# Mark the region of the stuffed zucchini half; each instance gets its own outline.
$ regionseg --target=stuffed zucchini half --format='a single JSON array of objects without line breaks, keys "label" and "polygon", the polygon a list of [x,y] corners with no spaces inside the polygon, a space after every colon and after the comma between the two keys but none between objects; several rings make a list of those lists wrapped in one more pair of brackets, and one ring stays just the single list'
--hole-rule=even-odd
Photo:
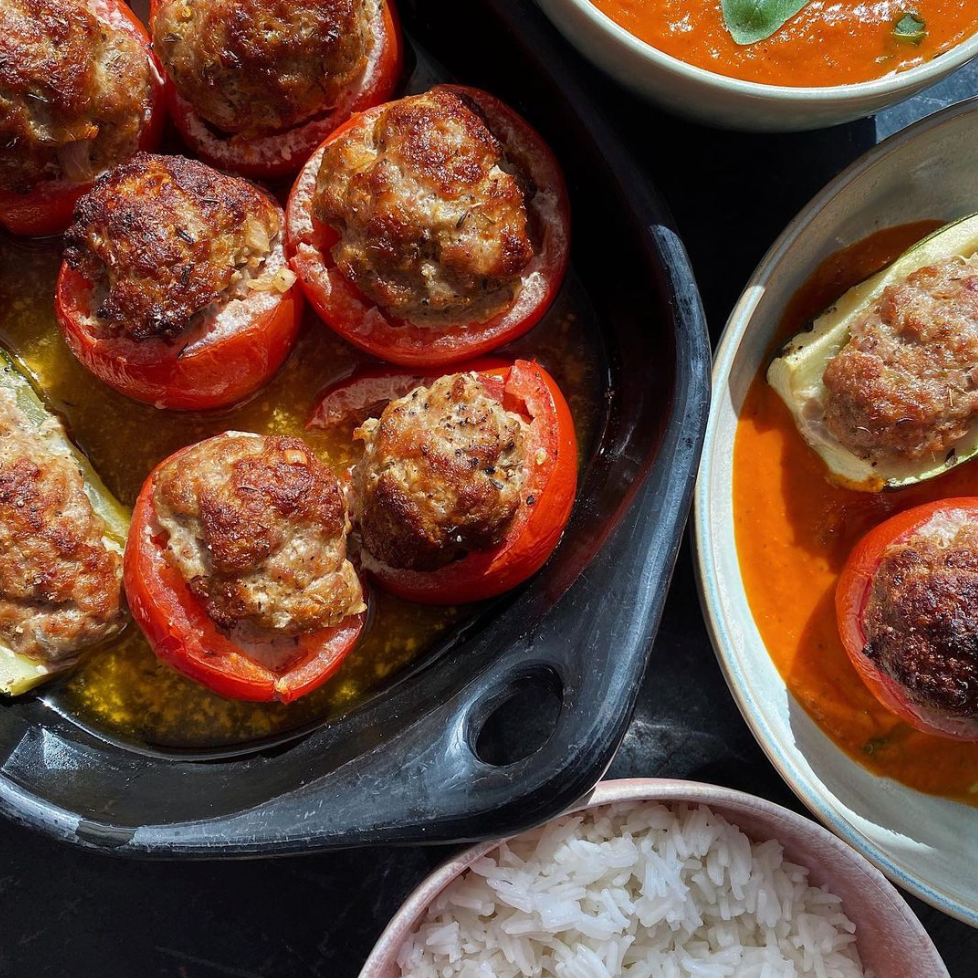
[{"label": "stuffed zucchini half", "polygon": [[[767,380],[790,409],[799,432],[827,464],[831,480],[848,488],[872,492],[902,488],[937,476],[978,454],[978,414],[965,419],[944,443],[927,445],[923,441],[902,454],[898,451],[880,453],[848,447],[840,441],[838,424],[833,432],[830,403],[831,393],[825,382],[826,370],[852,341],[852,330],[866,323],[868,317],[879,316],[887,288],[905,285],[919,271],[963,266],[957,259],[969,260],[978,254],[978,213],[947,225],[912,246],[890,266],[848,291],[810,326],[790,339],[768,369]],[[873,421],[883,428],[897,429],[903,420],[920,425],[919,420],[884,415],[885,398],[879,397],[880,413]],[[863,396],[874,407],[871,391]],[[891,341],[896,327],[889,325]],[[944,392],[951,398],[951,386]],[[903,340],[896,334],[896,345]]]},{"label": "stuffed zucchini half", "polygon": [[121,560],[129,525],[129,513],[108,490],[85,457],[70,440],[60,420],[49,411],[26,376],[7,355],[0,350],[0,537],[4,550],[0,562],[0,694],[18,696],[74,664],[83,652],[111,638],[123,629],[126,619],[121,591]]}]

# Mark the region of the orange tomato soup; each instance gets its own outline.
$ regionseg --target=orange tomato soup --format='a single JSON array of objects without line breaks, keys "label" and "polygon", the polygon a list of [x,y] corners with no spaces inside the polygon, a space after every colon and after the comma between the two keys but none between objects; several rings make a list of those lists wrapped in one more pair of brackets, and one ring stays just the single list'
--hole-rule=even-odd
[{"label": "orange tomato soup", "polygon": [[[838,636],[834,606],[835,585],[851,548],[870,529],[898,511],[946,497],[978,495],[978,462],[967,463],[939,478],[898,492],[871,494],[838,488],[828,481],[824,461],[802,440],[785,405],[766,383],[763,369],[753,382],[741,412],[734,454],[734,506],[737,547],[746,592],[760,635],[793,696],[837,745],[866,768],[927,793],[943,795],[978,807],[978,744],[961,743],[915,731],[881,706],[863,684],[848,659]],[[887,264],[938,225],[935,221],[885,230],[829,259],[816,272],[785,313],[781,340],[797,331],[852,286]]]},{"label": "orange tomato soup", "polygon": [[[720,0],[590,0],[600,10],[632,34],[665,53],[694,66],[747,81],[794,87],[824,87],[863,82],[922,64],[978,32],[978,4],[965,0],[814,0],[766,40],[742,47],[733,41],[724,23]],[[918,45],[894,36],[895,25],[909,12],[925,22],[927,37]]]}]

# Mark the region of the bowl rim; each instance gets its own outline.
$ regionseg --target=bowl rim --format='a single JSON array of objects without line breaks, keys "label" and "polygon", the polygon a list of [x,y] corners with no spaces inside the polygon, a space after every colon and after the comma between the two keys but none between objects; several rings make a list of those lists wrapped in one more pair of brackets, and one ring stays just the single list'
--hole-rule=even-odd
[{"label": "bowl rim", "polygon": [[[556,818],[612,804],[646,802],[669,804],[689,803],[720,807],[745,807],[763,816],[781,820],[810,835],[812,842],[831,847],[860,871],[893,897],[894,909],[899,911],[908,932],[913,934],[921,948],[930,950],[937,973],[947,974],[945,966],[929,934],[898,891],[864,856],[816,822],[765,798],[722,786],[680,779],[632,778],[602,781],[577,802]],[[439,865],[412,890],[381,934],[359,973],[359,978],[379,978],[378,969],[395,946],[399,948],[427,908],[439,893],[479,858],[515,836],[480,843],[458,852]]]},{"label": "bowl rim", "polygon": [[813,86],[799,87],[776,85],[740,79],[693,65],[666,53],[631,33],[598,8],[589,0],[536,0],[545,9],[562,4],[571,6],[594,27],[637,56],[691,82],[725,89],[731,93],[747,98],[790,103],[814,103],[822,107],[859,99],[880,99],[921,88],[940,79],[978,56],[978,30],[950,49],[915,67],[866,81],[833,86]]},{"label": "bowl rim", "polygon": [[725,391],[739,347],[751,322],[756,298],[777,269],[784,256],[826,204],[856,180],[909,143],[959,117],[978,113],[978,96],[974,96],[915,122],[874,146],[834,178],[802,208],[768,250],[744,288],[725,325],[715,352],[712,378],[714,394],[694,496],[693,529],[694,562],[701,609],[718,663],[741,713],[762,750],[797,797],[828,828],[864,856],[896,884],[937,909],[978,929],[978,902],[970,906],[915,876],[863,834],[829,802],[836,797],[826,790],[816,789],[782,748],[759,708],[759,699],[746,680],[732,651],[735,646],[718,586],[717,561],[711,540],[708,515],[713,505],[712,460],[715,454],[719,413],[718,405],[724,402],[717,392]]}]

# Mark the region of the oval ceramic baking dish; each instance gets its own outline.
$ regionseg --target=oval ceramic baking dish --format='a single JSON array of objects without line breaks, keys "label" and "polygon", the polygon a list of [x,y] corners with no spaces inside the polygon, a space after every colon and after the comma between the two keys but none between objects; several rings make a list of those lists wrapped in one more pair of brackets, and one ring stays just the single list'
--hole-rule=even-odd
[{"label": "oval ceramic baking dish", "polygon": [[[391,688],[334,722],[240,753],[182,755],[114,743],[81,728],[39,698],[0,709],[0,805],[13,818],[74,844],[124,854],[205,857],[280,853],[381,842],[462,840],[512,834],[567,807],[602,776],[625,730],[657,625],[684,526],[709,402],[709,346],[697,289],[685,253],[663,206],[621,147],[580,84],[549,26],[526,0],[487,0],[460,8],[450,0],[400,4],[415,60],[408,91],[451,77],[491,89],[538,125],[566,168],[576,222],[575,273],[602,327],[605,416],[584,467],[575,515],[556,555],[527,587],[501,600],[427,656]],[[488,717],[519,690],[534,696],[559,699],[559,713],[543,747],[521,760],[499,767],[478,756],[479,735]],[[456,43],[462,32],[478,45]]]}]

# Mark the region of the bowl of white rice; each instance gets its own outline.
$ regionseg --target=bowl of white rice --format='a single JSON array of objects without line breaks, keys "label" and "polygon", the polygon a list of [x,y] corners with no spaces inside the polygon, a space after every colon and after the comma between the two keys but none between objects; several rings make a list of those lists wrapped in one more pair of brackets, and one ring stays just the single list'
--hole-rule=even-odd
[{"label": "bowl of white rice", "polygon": [[948,973],[928,935],[894,887],[863,857],[813,821],[757,797],[714,786],[681,781],[638,779],[600,783],[574,810],[538,828],[504,841],[478,844],[449,860],[413,892],[383,933],[359,978],[948,978]]}]

